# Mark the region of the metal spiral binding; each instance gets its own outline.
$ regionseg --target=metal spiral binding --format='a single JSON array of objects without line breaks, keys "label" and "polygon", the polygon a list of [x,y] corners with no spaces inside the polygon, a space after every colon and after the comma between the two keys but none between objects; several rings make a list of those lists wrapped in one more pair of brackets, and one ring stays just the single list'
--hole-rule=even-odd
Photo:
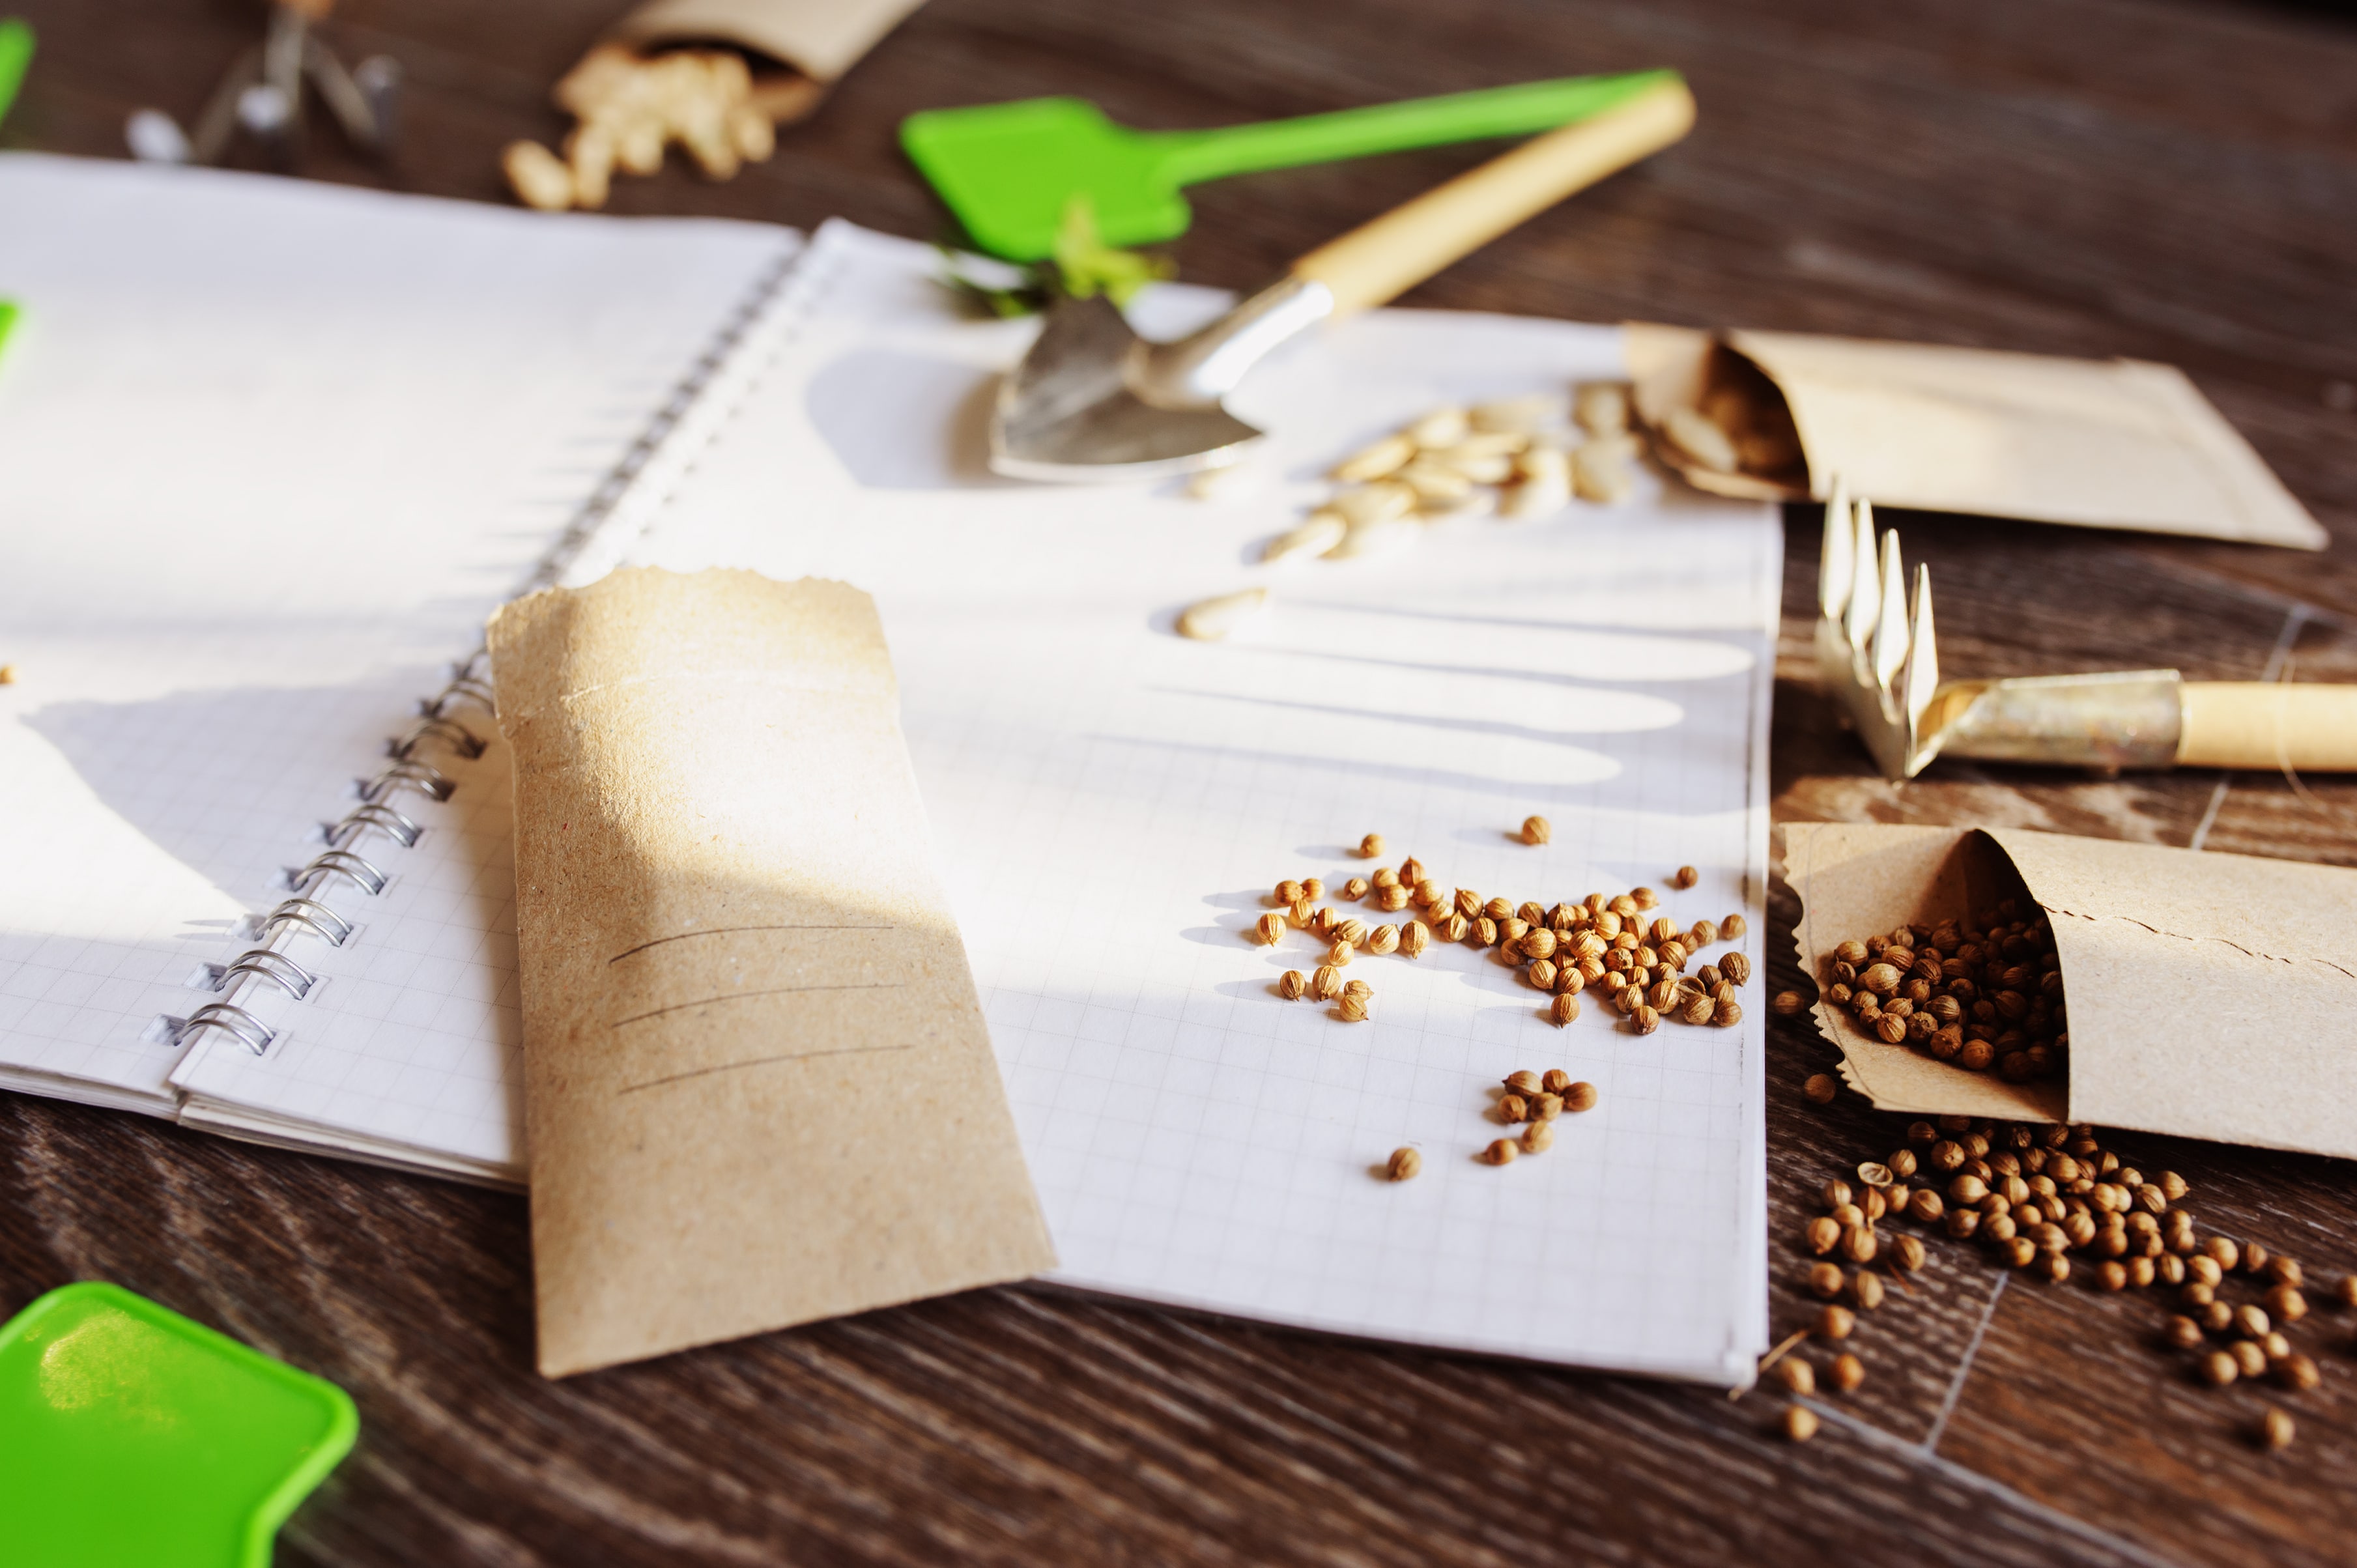
[{"label": "metal spiral binding", "polygon": [[346,848],[371,828],[382,832],[402,848],[414,847],[424,831],[420,825],[394,809],[380,803],[367,802],[351,811],[340,822],[321,824],[323,838],[333,848]]},{"label": "metal spiral binding", "polygon": [[356,929],[328,906],[307,897],[296,897],[282,901],[260,924],[260,933],[265,937],[279,924],[296,923],[306,926],[334,946],[341,947]]},{"label": "metal spiral binding", "polygon": [[242,1043],[256,1056],[262,1056],[275,1037],[275,1032],[251,1013],[232,1003],[221,1002],[208,1004],[195,1011],[178,1030],[176,1044],[208,1027],[222,1029]]},{"label": "metal spiral binding", "polygon": [[390,879],[387,875],[363,857],[348,850],[331,849],[314,858],[305,865],[289,871],[286,877],[287,887],[300,894],[308,894],[316,884],[331,875],[342,875],[371,897],[381,894]]},{"label": "metal spiral binding", "polygon": [[211,989],[221,992],[239,977],[250,974],[260,980],[271,982],[297,1000],[303,999],[320,979],[288,956],[270,948],[251,949],[227,966],[207,966],[215,972]]},{"label": "metal spiral binding", "polygon": [[372,779],[355,779],[359,798],[369,803],[380,803],[403,789],[411,789],[428,800],[436,801],[447,800],[457,786],[430,764],[414,760],[401,760],[382,770]]},{"label": "metal spiral binding", "polygon": [[[349,941],[358,928],[331,908],[308,895],[322,882],[341,875],[371,897],[382,894],[391,879],[385,872],[350,847],[371,830],[382,832],[399,848],[414,847],[425,829],[388,803],[388,799],[404,789],[435,802],[448,800],[458,786],[415,752],[436,741],[460,759],[479,758],[489,744],[450,715],[453,710],[470,703],[495,718],[493,690],[480,670],[488,652],[481,650],[453,666],[443,691],[417,703],[418,718],[404,734],[388,740],[387,754],[394,760],[372,778],[354,780],[361,803],[337,822],[319,824],[328,849],[286,873],[286,886],[298,896],[280,901],[254,928],[265,940],[282,925],[300,925],[338,948]],[[206,965],[212,990],[222,991],[243,977],[274,984],[297,1001],[305,1000],[322,978],[274,947],[251,947],[226,965]],[[222,1030],[260,1057],[277,1037],[276,1031],[242,1005],[223,1000],[197,1009],[186,1019],[160,1019],[166,1038],[181,1045],[207,1027]]]}]

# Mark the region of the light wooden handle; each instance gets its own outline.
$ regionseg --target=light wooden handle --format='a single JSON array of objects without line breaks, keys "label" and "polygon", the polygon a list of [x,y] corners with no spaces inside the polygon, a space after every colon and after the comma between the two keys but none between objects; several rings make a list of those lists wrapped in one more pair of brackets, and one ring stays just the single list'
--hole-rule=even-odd
[{"label": "light wooden handle", "polygon": [[2186,682],[2180,689],[2180,734],[2177,759],[2179,766],[2315,771],[2357,771],[2357,685],[2248,682]]},{"label": "light wooden handle", "polygon": [[1334,295],[1336,316],[1382,305],[1554,203],[1680,140],[1695,124],[1695,102],[1684,82],[1671,80],[1588,120],[1541,135],[1313,251],[1294,263],[1292,274],[1324,284]]}]

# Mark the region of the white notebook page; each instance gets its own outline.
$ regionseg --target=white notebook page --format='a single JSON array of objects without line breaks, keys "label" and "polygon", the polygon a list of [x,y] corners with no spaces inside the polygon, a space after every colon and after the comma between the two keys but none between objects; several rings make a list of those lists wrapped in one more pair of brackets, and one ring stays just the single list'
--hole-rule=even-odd
[{"label": "white notebook page", "polygon": [[[788,231],[736,223],[558,218],[242,175],[11,155],[0,157],[0,288],[23,312],[0,357],[0,656],[19,676],[0,691],[0,1084],[169,1113],[215,1061],[232,1097],[341,1050],[334,1090],[276,1101],[317,1142],[413,1145],[466,1168],[513,1172],[520,1119],[511,1063],[516,1033],[505,783],[497,755],[463,764],[427,751],[461,786],[447,803],[394,800],[426,832],[412,850],[371,833],[353,848],[394,876],[381,898],[339,883],[317,894],[362,928],[342,950],[281,927],[274,943],[322,977],[264,1059],[210,1030],[185,1047],[153,1038],[153,1022],[222,998],[187,983],[254,944],[240,923],[287,897],[282,872],[323,851],[317,825],[352,808],[351,782],[385,766],[384,746],[478,643],[486,612],[526,578],[735,311],[793,251]],[[222,994],[272,1008],[287,1000],[251,982]]]},{"label": "white notebook page", "polygon": [[[1420,961],[1362,956],[1347,972],[1375,987],[1372,1024],[1275,994],[1278,973],[1318,961],[1305,934],[1269,950],[1243,937],[1279,878],[1369,870],[1344,851],[1372,830],[1448,884],[1548,903],[1701,870],[1700,886],[1664,898],[1681,923],[1744,911],[1755,965],[1764,933],[1767,719],[1781,553],[1775,513],[1643,480],[1632,502],[1531,523],[1446,523],[1402,557],[1260,568],[1259,542],[1297,520],[1319,470],[1357,443],[1445,401],[1506,395],[1620,373],[1612,330],[1465,314],[1381,313],[1263,367],[1235,403],[1275,431],[1271,490],[1250,503],[1210,504],[1133,487],[1037,487],[995,480],[981,463],[992,375],[1019,355],[1032,325],[959,320],[925,248],[830,224],[801,262],[780,307],[797,317],[785,348],[645,535],[580,561],[584,579],[611,561],[842,577],[877,595],[890,639],[914,759],[1030,1162],[1071,1284],[1349,1333],[1733,1382],[1746,1376],[1766,1333],[1760,997],[1737,1029],[1673,1026],[1639,1038],[1595,997],[1567,1030],[1542,1020],[1539,996],[1490,955],[1438,944]],[[1555,1149],[1501,1170],[1475,1163],[1504,1073],[1560,1066],[1601,1090],[1598,1109],[1558,1123]],[[1169,633],[1178,607],[1253,581],[1272,585],[1280,603],[1263,628],[1229,644],[1186,643]],[[1200,291],[1167,290],[1140,310],[1167,332],[1217,304]],[[1396,1145],[1421,1148],[1424,1176],[1391,1186],[1374,1172]],[[1553,843],[1532,849],[1507,837],[1533,811],[1553,819]]]}]

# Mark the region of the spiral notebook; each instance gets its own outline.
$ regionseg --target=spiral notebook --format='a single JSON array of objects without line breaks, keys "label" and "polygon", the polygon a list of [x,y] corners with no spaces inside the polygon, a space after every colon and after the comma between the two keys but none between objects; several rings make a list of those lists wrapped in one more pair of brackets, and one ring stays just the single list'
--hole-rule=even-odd
[{"label": "spiral notebook", "polygon": [[13,155],[0,157],[0,295],[21,311],[0,360],[0,651],[14,678],[0,687],[0,1086],[167,1115],[237,1136],[483,1179],[522,1181],[508,776],[474,655],[488,611],[665,489],[696,448],[800,244],[791,231],[743,223],[547,216],[243,175]]}]

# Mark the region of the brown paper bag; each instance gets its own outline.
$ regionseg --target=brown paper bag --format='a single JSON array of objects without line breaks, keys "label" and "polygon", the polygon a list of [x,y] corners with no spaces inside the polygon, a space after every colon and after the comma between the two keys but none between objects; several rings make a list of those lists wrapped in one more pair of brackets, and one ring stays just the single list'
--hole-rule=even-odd
[{"label": "brown paper bag", "polygon": [[1847,1014],[1819,999],[1815,1021],[1845,1055],[1844,1076],[1884,1110],[2076,1122],[2352,1157],[2357,1151],[2357,870],[2016,830],[1792,823],[1784,828],[1786,876],[1804,906],[1796,938],[1804,970],[1814,977],[1835,946],[1908,924],[1984,912],[2015,873],[2052,923],[2063,981],[2069,1042],[2067,1081],[2018,1084],[1968,1072],[1863,1032]]},{"label": "brown paper bag", "polygon": [[[1782,500],[1827,498],[1837,476],[1850,495],[1889,506],[2200,536],[2313,550],[2326,545],[2326,532],[2183,373],[2169,366],[2126,360],[2100,361],[1775,332],[1700,330],[1631,323],[1626,348],[1639,415],[1655,435],[1655,452],[1698,489],[1738,498]],[[1737,472],[1711,469],[1659,434],[1672,409],[1699,407],[1738,434],[1744,461]]]},{"label": "brown paper bag", "polygon": [[607,36],[613,41],[641,48],[673,44],[717,42],[732,44],[772,57],[821,85],[834,83],[923,0],[648,0],[629,12]]},{"label": "brown paper bag", "polygon": [[1053,1263],[956,927],[937,883],[881,628],[867,596],[837,582],[774,583],[749,572],[627,570],[584,589],[539,592],[500,609],[489,628],[500,722],[513,752],[526,1107],[541,1369],[552,1377],[841,1314],[1030,1274]]}]

